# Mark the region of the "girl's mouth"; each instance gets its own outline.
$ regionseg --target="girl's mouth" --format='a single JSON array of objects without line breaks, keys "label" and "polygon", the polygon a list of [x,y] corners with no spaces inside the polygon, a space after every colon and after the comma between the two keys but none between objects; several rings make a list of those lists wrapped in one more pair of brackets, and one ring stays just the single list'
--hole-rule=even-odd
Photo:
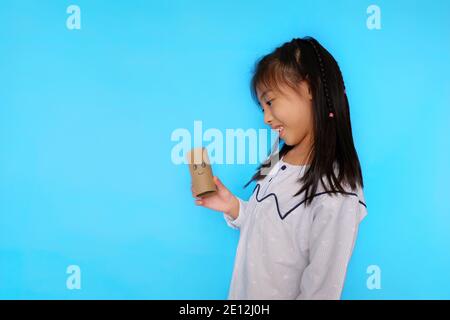
[{"label": "girl's mouth", "polygon": [[285,134],[285,130],[284,127],[280,127],[276,129],[278,131],[280,139],[281,138],[283,138]]}]

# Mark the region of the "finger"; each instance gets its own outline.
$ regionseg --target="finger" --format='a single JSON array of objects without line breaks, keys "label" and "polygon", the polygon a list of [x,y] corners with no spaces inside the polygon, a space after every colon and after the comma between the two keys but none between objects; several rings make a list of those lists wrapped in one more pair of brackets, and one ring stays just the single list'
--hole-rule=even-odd
[{"label": "finger", "polygon": [[213,177],[214,181],[219,188],[223,188],[225,187],[218,177],[216,176]]}]

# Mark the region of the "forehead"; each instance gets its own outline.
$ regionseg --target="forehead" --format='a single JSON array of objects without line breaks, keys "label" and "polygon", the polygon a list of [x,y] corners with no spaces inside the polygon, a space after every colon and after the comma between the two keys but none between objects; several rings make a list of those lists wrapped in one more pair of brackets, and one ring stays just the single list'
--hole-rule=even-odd
[{"label": "forehead", "polygon": [[277,87],[270,87],[264,86],[258,87],[256,91],[257,91],[258,99],[260,100],[266,96],[274,94],[278,96],[278,95],[282,95],[287,97],[291,95],[291,93],[292,89],[287,85],[283,84],[279,83],[281,84],[277,84]]},{"label": "forehead", "polygon": [[264,88],[260,89],[257,89],[258,98],[261,99],[263,98],[270,93],[274,92],[273,91],[272,89],[268,88]]}]

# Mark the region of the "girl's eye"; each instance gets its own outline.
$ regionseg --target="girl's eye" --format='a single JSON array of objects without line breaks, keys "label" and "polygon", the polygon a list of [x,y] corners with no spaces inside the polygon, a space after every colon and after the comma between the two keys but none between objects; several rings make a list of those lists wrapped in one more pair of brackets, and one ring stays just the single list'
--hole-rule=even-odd
[{"label": "girl's eye", "polygon": [[206,165],[203,161],[201,165],[203,169],[204,167],[205,169]]},{"label": "girl's eye", "polygon": [[269,106],[272,106],[272,100],[274,99],[268,101],[265,103]]},{"label": "girl's eye", "polygon": [[197,169],[197,165],[195,164],[193,164],[193,170],[196,170]]}]

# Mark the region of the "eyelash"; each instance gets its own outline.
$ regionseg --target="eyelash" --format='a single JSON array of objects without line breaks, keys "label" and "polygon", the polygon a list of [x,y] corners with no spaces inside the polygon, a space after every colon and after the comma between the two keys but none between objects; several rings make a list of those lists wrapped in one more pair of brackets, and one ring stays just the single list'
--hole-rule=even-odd
[{"label": "eyelash", "polygon": [[[273,106],[271,104],[274,99],[272,99],[267,101],[266,100],[266,104],[270,107]],[[264,110],[261,106],[261,110],[264,114]]]}]

